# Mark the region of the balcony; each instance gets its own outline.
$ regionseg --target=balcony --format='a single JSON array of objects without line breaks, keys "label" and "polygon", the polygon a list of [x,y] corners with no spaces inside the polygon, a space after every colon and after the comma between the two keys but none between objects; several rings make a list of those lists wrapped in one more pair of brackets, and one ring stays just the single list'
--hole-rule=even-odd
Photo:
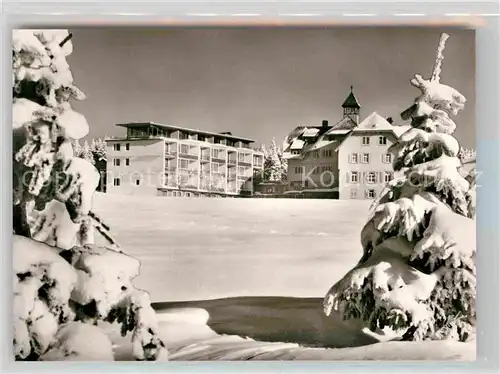
[{"label": "balcony", "polygon": [[183,169],[185,168],[180,168],[179,171],[179,175],[192,176],[197,176],[198,174],[198,169],[196,168],[191,168]]},{"label": "balcony", "polygon": [[212,149],[211,160],[217,162],[222,163],[226,163],[227,161],[227,154],[225,150],[221,149]]},{"label": "balcony", "polygon": [[177,149],[172,148],[168,147],[168,149],[166,146],[165,151],[165,158],[168,159],[175,158],[177,155]]},{"label": "balcony", "polygon": [[236,183],[232,183],[228,184],[227,188],[227,192],[230,193],[234,193],[234,194],[238,193],[238,187]]},{"label": "balcony", "polygon": [[199,181],[197,174],[192,174],[180,173],[179,176],[179,186],[183,188],[196,189],[198,189],[198,179]]},{"label": "balcony", "polygon": [[201,157],[201,161],[204,162],[210,162],[211,158],[210,156],[210,152],[203,152],[203,151],[202,149]]},{"label": "balcony", "polygon": [[252,177],[253,173],[252,174],[252,169],[248,168],[240,168],[242,167],[238,168],[238,178],[241,179],[247,179],[251,177]]},{"label": "balcony", "polygon": [[226,160],[224,156],[212,156],[212,160],[213,162],[224,163],[225,165],[226,161]]},{"label": "balcony", "polygon": [[200,154],[199,149],[197,146],[193,146],[184,144],[180,144],[179,155],[183,157],[194,159],[198,159]]},{"label": "balcony", "polygon": [[202,190],[206,191],[210,190],[210,184],[211,186],[210,178],[202,177],[200,180],[200,190]]},{"label": "balcony", "polygon": [[252,155],[250,154],[242,154],[240,153],[238,157],[238,164],[240,165],[251,166],[252,162]]},{"label": "balcony", "polygon": [[164,185],[168,187],[178,187],[178,183],[177,176],[176,174],[166,173],[165,172],[164,179]]}]

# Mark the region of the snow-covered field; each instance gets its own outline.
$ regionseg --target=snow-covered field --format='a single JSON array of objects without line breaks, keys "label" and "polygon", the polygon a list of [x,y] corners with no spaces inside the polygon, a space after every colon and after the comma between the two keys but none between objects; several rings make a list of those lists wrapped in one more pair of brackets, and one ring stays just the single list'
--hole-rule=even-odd
[{"label": "snow-covered field", "polygon": [[[327,289],[348,271],[361,256],[360,231],[367,218],[369,201],[357,201],[270,199],[203,199],[142,197],[96,194],[93,208],[110,226],[113,234],[126,252],[142,261],[141,274],[135,281],[136,286],[149,291],[161,322],[162,332],[173,360],[232,360],[241,359],[270,360],[473,360],[475,356],[475,343],[434,342],[414,343],[392,342],[378,343],[376,339],[363,333],[358,326],[342,321],[340,316],[325,317],[322,310],[322,299]],[[113,332],[117,359],[127,359],[130,355],[130,343]]]},{"label": "snow-covered field", "polygon": [[298,199],[208,199],[119,196],[110,194],[95,194],[94,210],[110,225],[112,232],[126,253],[138,258],[142,262],[141,273],[135,283],[150,292],[153,301],[172,301],[201,300],[230,297],[257,296],[323,297],[330,286],[350,269],[361,258],[360,232],[367,218],[369,201],[304,200]]}]

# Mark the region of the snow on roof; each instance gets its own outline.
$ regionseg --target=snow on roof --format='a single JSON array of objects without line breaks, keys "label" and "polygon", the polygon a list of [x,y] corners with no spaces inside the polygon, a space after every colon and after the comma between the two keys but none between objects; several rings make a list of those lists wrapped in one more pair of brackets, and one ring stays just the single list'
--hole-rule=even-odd
[{"label": "snow on roof", "polygon": [[352,130],[345,129],[341,129],[337,130],[333,129],[326,134],[331,135],[337,135],[346,134],[350,132]]},{"label": "snow on roof", "polygon": [[392,125],[385,119],[377,113],[375,111],[371,114],[360,123],[356,129],[357,130],[392,130],[394,126]]},{"label": "snow on roof", "polygon": [[393,130],[396,135],[396,136],[400,137],[400,136],[411,128],[411,126],[409,125],[404,125],[400,126],[393,126]]},{"label": "snow on roof", "polygon": [[403,133],[409,129],[409,126],[395,126],[391,124],[384,118],[377,113],[373,112],[354,129],[354,132],[379,131],[392,131],[396,136],[400,136]]},{"label": "snow on roof", "polygon": [[302,135],[305,137],[314,137],[318,134],[319,130],[320,129],[314,128],[307,128]]},{"label": "snow on roof", "polygon": [[294,150],[301,149],[302,149],[304,145],[304,141],[299,139],[295,139],[292,143],[290,147],[290,149]]},{"label": "snow on roof", "polygon": [[340,134],[349,132],[351,130],[356,127],[356,123],[349,117],[345,117],[337,123],[332,127],[332,129],[327,132],[326,131],[326,135],[336,134]]},{"label": "snow on roof", "polygon": [[334,143],[338,143],[338,141],[336,140],[330,141],[322,139],[318,141],[309,149],[312,150],[316,150],[324,147]]}]

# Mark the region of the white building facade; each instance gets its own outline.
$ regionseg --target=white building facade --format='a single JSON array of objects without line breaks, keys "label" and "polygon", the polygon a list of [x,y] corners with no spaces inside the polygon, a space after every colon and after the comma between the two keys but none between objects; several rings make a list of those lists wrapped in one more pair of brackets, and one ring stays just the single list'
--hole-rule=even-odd
[{"label": "white building facade", "polygon": [[127,129],[127,136],[121,137],[106,138],[107,150],[107,193],[121,193],[121,194],[199,197],[203,196],[220,197],[251,196],[253,192],[253,176],[263,170],[264,156],[262,152],[251,147],[253,140],[235,136],[230,133],[216,133],[149,122],[147,123],[130,123],[116,125]]},{"label": "white building facade", "polygon": [[284,154],[288,161],[288,190],[284,193],[297,197],[344,199],[374,199],[394,176],[392,165],[392,156],[389,152],[389,148],[408,127],[392,125],[392,120],[386,119],[374,112],[360,122],[360,105],[352,90],[342,105],[344,117],[332,126],[326,120],[319,126],[299,126],[287,136]]}]

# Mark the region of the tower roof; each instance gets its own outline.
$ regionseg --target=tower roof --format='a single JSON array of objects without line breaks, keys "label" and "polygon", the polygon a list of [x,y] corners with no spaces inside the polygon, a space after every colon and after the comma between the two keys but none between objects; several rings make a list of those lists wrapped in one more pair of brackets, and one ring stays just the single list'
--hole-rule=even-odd
[{"label": "tower roof", "polygon": [[351,91],[347,97],[342,105],[343,108],[353,108],[360,109],[360,106],[358,101],[353,92],[353,86],[351,86]]}]

